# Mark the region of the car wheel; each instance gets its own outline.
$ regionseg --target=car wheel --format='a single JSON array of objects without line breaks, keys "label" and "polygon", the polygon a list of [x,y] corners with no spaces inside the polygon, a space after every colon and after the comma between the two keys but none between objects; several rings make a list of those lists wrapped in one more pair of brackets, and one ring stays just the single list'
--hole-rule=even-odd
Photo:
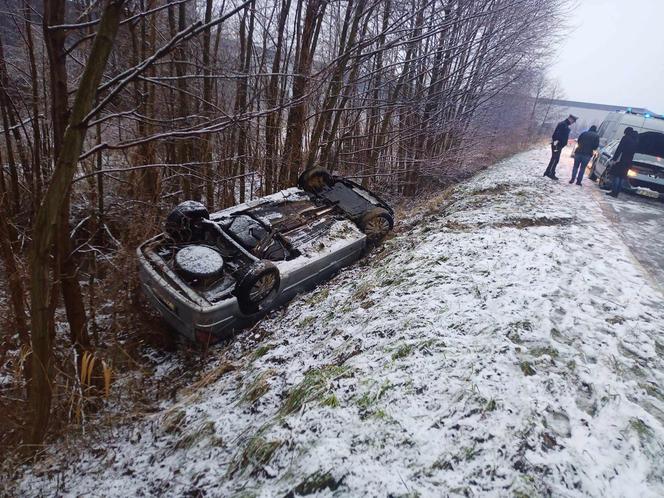
[{"label": "car wheel", "polygon": [[605,171],[599,178],[598,185],[601,188],[599,189],[610,190],[610,181],[609,176]]},{"label": "car wheel", "polygon": [[204,237],[204,227],[202,221],[209,219],[209,213],[204,205],[195,201],[185,201],[172,210],[167,217],[165,225],[165,232],[173,239],[177,242],[183,243],[201,241]]},{"label": "car wheel", "polygon": [[280,277],[278,269],[271,263],[267,261],[259,261],[246,268],[242,273],[239,279],[236,289],[236,295],[241,311],[246,314],[254,314],[268,309],[277,296],[278,291],[280,284]]},{"label": "car wheel", "polygon": [[334,182],[331,174],[326,169],[318,167],[306,169],[299,178],[298,185],[301,189],[307,192],[316,192],[327,186],[332,186]]},{"label": "car wheel", "polygon": [[377,207],[364,214],[359,224],[362,231],[365,233],[370,244],[375,244],[381,241],[389,232],[393,226],[393,219],[391,214],[384,208]]}]

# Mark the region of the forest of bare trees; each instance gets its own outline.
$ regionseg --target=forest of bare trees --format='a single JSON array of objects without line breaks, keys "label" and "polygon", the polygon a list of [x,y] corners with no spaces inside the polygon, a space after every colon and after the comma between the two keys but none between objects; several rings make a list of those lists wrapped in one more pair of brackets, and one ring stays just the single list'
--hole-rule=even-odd
[{"label": "forest of bare trees", "polygon": [[7,419],[0,429],[0,446],[36,450],[65,424],[81,424],[83,412],[99,409],[112,380],[135,363],[130,345],[140,343],[141,319],[133,257],[137,244],[160,231],[162,217],[172,206],[188,198],[202,201],[211,211],[294,185],[301,171],[315,164],[355,178],[393,200],[413,198],[453,183],[497,158],[532,142],[540,131],[540,117],[535,115],[536,98],[543,95],[549,47],[561,30],[565,0],[171,0],[6,0],[0,9],[0,304],[3,308],[0,351],[0,410]]}]

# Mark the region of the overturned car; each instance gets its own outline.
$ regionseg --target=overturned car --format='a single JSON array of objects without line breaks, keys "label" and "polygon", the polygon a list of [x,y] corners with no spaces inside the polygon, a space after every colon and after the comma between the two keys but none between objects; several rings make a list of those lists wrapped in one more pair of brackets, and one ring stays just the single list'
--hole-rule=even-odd
[{"label": "overturned car", "polygon": [[163,233],[146,241],[137,249],[140,279],[147,299],[172,327],[195,342],[208,343],[230,337],[233,331],[246,326],[274,308],[329,277],[341,268],[359,259],[367,248],[381,241],[393,227],[393,210],[380,198],[352,181],[332,175],[324,169],[314,168],[304,172],[295,187],[211,214],[199,202],[187,201],[179,205],[168,215]]}]

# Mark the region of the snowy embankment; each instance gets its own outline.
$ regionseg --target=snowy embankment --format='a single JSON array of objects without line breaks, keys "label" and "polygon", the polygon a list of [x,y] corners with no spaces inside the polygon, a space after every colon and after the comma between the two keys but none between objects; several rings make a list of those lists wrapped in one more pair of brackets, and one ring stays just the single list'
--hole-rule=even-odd
[{"label": "snowy embankment", "polygon": [[19,483],[21,494],[121,496],[150,495],[187,496],[427,496],[456,495],[655,496],[664,494],[664,310],[662,293],[651,285],[586,189],[541,178],[548,152],[533,150],[503,162],[459,187],[418,219],[407,220],[399,233],[372,256],[277,313],[220,355],[217,365],[195,387],[182,392],[136,426],[118,428],[66,465],[55,454],[47,458]]}]

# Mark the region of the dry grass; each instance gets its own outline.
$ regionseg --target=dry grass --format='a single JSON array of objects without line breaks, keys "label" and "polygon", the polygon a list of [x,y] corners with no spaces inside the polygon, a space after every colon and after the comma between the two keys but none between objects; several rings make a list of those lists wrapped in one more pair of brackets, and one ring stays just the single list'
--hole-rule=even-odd
[{"label": "dry grass", "polygon": [[493,196],[501,194],[506,192],[510,190],[511,185],[507,184],[500,184],[490,187],[471,191],[469,195],[478,196]]},{"label": "dry grass", "polygon": [[237,365],[231,363],[223,362],[218,365],[218,366],[207,372],[198,380],[190,384],[181,391],[184,396],[190,395],[216,382],[224,375],[237,369]]},{"label": "dry grass", "polygon": [[522,229],[532,227],[561,226],[566,226],[571,224],[573,220],[572,218],[553,217],[541,217],[533,218],[524,217],[520,218],[516,218],[508,220],[504,222],[495,223],[490,226],[497,228],[501,228],[505,227]]},{"label": "dry grass", "polygon": [[486,228],[508,228],[525,229],[533,227],[566,226],[572,224],[573,218],[541,217],[534,218],[524,217],[519,218],[514,218],[499,222],[479,223],[468,223],[451,220],[446,221],[443,226],[449,230],[457,232],[466,232]]},{"label": "dry grass", "polygon": [[191,428],[177,440],[174,446],[174,450],[188,449],[200,442],[206,439],[211,441],[215,441],[214,434],[215,436],[215,423],[212,421],[205,421]]},{"label": "dry grass", "polygon": [[249,385],[241,398],[241,401],[251,404],[255,403],[259,399],[268,392],[270,387],[269,380],[278,373],[273,369],[268,369],[258,374],[255,378]]},{"label": "dry grass", "polygon": [[263,437],[269,428],[269,426],[264,426],[248,439],[245,445],[234,457],[229,467],[228,475],[233,476],[239,473],[243,473],[247,472],[251,475],[254,475],[267,465],[276,451],[282,446],[283,442],[276,440],[268,440]]}]

